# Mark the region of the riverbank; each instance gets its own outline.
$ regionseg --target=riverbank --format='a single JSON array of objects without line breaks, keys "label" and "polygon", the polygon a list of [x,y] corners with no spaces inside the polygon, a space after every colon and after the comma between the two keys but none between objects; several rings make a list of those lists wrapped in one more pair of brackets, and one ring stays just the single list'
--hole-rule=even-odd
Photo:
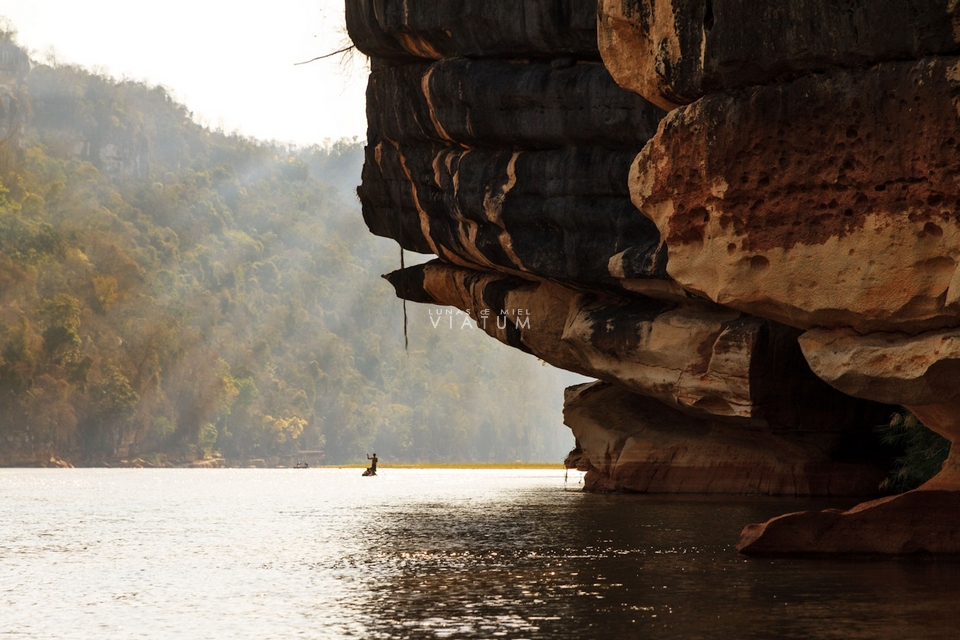
[{"label": "riverbank", "polygon": [[[415,463],[379,464],[377,471],[391,469],[470,469],[474,470],[493,469],[564,469],[562,462],[496,462],[488,463],[459,462],[455,463]],[[366,469],[370,464],[354,463],[356,464],[330,465],[321,465],[320,468],[341,469]]]},{"label": "riverbank", "polygon": [[[0,464],[3,468],[264,468],[273,469],[296,468],[296,462],[286,463],[276,459],[233,459],[218,457],[202,459],[172,461],[164,457],[147,459],[141,458],[101,461],[72,462],[60,458],[52,457],[47,460],[23,460],[7,464]],[[473,470],[496,469],[564,469],[563,462],[490,462],[486,463],[466,462],[440,463],[402,463],[380,464],[377,470],[402,469],[469,469]],[[308,468],[339,469],[365,469],[370,465],[359,462],[339,465],[319,464],[309,464]]]}]

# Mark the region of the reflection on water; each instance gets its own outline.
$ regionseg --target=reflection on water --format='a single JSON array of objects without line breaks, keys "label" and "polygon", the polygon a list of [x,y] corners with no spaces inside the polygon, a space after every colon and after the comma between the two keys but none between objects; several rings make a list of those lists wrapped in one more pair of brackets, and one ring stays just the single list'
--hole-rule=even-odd
[{"label": "reflection on water", "polygon": [[960,615],[960,563],[940,560],[863,560],[851,561],[746,559],[733,547],[742,525],[812,504],[793,500],[583,494],[564,484],[563,471],[385,470],[376,478],[359,478],[359,470],[0,470],[0,637],[170,637],[439,638],[776,637],[799,638],[955,637]]}]

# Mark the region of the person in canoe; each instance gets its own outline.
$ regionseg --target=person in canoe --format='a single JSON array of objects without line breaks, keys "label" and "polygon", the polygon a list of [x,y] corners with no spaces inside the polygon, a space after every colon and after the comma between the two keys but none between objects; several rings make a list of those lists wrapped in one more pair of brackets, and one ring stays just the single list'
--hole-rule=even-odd
[{"label": "person in canoe", "polygon": [[373,455],[367,455],[367,459],[371,461],[371,466],[362,474],[365,476],[375,476],[377,468],[378,460],[377,454],[373,452]]}]

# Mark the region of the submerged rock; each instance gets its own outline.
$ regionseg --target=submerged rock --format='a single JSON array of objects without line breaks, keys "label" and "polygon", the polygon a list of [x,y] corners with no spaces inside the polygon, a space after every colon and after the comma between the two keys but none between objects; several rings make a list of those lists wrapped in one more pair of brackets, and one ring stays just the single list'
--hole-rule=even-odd
[{"label": "submerged rock", "polygon": [[901,555],[919,553],[960,553],[960,500],[956,491],[916,490],[899,496],[892,496],[861,504],[847,511],[833,510],[800,512],[783,515],[762,524],[749,525],[744,529],[737,547],[741,552],[752,555],[793,555],[860,554],[868,553]]}]

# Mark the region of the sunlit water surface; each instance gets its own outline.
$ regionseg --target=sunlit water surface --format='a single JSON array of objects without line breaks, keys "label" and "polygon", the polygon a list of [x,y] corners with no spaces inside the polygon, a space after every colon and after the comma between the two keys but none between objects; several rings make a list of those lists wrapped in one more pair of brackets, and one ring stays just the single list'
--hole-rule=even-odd
[{"label": "sunlit water surface", "polygon": [[960,563],[941,560],[750,560],[733,548],[742,525],[811,504],[790,500],[583,494],[561,471],[383,470],[377,478],[364,478],[355,470],[0,470],[0,638],[752,638],[955,638],[960,631]]}]

